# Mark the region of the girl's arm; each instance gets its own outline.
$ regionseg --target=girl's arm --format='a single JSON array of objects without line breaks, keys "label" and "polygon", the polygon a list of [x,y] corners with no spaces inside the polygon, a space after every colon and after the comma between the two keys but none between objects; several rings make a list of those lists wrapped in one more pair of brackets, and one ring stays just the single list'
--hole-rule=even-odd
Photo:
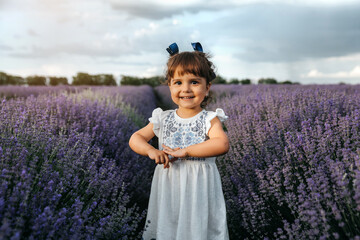
[{"label": "girl's arm", "polygon": [[148,156],[148,151],[155,148],[148,143],[155,135],[152,129],[153,129],[153,125],[154,124],[150,123],[148,125],[132,134],[129,141],[129,145],[132,150],[139,154],[144,156]]},{"label": "girl's arm", "polygon": [[229,142],[227,136],[223,130],[222,125],[218,117],[211,120],[211,127],[208,134],[210,139],[201,143],[192,145],[187,147],[183,149],[175,150],[163,145],[164,149],[164,152],[175,157],[211,157],[221,155],[227,153],[229,149]]},{"label": "girl's arm", "polygon": [[146,156],[147,156],[152,159],[155,160],[156,164],[164,164],[164,168],[168,168],[169,167],[169,163],[170,161],[168,155],[163,151],[157,149],[152,146],[148,143],[155,135],[153,131],[153,125],[154,124],[150,123],[148,125],[132,134],[132,135],[129,141],[129,145],[132,150],[141,155]]}]

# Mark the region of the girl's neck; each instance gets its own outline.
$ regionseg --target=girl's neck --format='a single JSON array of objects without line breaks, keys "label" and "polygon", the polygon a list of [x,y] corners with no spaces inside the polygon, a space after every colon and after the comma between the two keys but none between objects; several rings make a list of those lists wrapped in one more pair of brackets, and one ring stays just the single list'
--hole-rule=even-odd
[{"label": "girl's neck", "polygon": [[176,113],[179,117],[184,118],[190,118],[196,115],[203,110],[201,107],[194,109],[183,108],[179,107],[176,111]]}]

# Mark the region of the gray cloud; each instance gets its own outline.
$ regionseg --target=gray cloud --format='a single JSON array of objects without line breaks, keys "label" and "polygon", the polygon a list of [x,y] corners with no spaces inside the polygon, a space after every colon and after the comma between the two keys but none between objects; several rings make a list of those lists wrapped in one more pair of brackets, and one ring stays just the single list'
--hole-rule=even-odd
[{"label": "gray cloud", "polygon": [[0,44],[0,50],[5,51],[11,51],[14,49],[12,47],[8,45]]},{"label": "gray cloud", "polygon": [[128,47],[128,44],[123,41],[118,41],[117,44],[108,44],[105,42],[99,46],[95,46],[91,44],[82,43],[78,43],[62,44],[46,47],[35,45],[31,46],[30,51],[18,51],[8,55],[12,57],[23,58],[47,58],[66,54],[69,55],[73,55],[86,56],[95,58],[100,57],[116,57],[122,54],[138,54],[140,53],[136,48]]},{"label": "gray cloud", "polygon": [[[291,62],[314,58],[323,58],[335,56],[342,56],[356,52],[360,52],[360,4],[356,3],[332,6],[322,5],[279,4],[247,4],[237,5],[226,2],[209,2],[205,4],[196,3],[179,8],[167,5],[157,5],[153,3],[122,3],[111,1],[113,9],[124,11],[135,17],[157,20],[175,15],[180,15],[185,12],[196,13],[203,11],[218,11],[226,9],[229,13],[227,17],[214,20],[207,19],[206,23],[201,23],[181,29],[180,32],[175,32],[172,25],[165,29],[172,35],[166,39],[188,38],[193,29],[201,29],[201,36],[211,36],[210,42],[214,45],[226,41],[236,45],[231,46],[234,50],[233,55],[242,60],[252,62]],[[147,38],[146,41],[153,41],[155,45],[165,41],[160,39],[167,35],[165,31],[151,39]]]},{"label": "gray cloud", "polygon": [[217,2],[218,1],[213,1],[205,2],[204,4],[200,3],[196,3],[189,5],[176,6],[152,3],[150,2],[138,2],[132,1],[122,2],[114,1],[114,0],[110,2],[111,7],[115,10],[126,12],[130,14],[131,16],[148,19],[157,20],[183,14],[185,12],[193,13],[197,13],[201,11],[218,11],[225,8],[230,6],[225,4],[221,1]]},{"label": "gray cloud", "polygon": [[256,62],[261,61],[269,62],[272,61],[295,61],[310,58],[321,58],[335,56],[342,56],[356,52],[360,52],[360,4],[351,6],[323,7],[302,7],[290,5],[255,5],[245,6],[238,11],[236,15],[223,19],[216,26],[220,34],[226,35],[241,39],[244,45],[233,47],[243,50],[233,54],[243,60]]},{"label": "gray cloud", "polygon": [[28,29],[27,34],[30,36],[34,36],[32,37],[38,36],[38,33],[31,29]]}]

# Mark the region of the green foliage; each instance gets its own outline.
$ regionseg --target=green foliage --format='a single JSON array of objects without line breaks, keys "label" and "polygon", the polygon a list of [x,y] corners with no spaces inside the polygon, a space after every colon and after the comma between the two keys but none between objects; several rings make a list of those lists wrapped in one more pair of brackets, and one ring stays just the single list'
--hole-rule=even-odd
[{"label": "green foliage", "polygon": [[46,85],[46,77],[42,76],[41,76],[33,75],[35,76],[30,76],[26,77],[26,82],[27,80],[28,85],[32,86],[37,85]]},{"label": "green foliage", "polygon": [[239,84],[240,83],[239,79],[235,78],[234,78],[230,79],[229,85],[230,84]]},{"label": "green foliage", "polygon": [[239,82],[243,85],[251,84],[251,80],[249,79],[243,79]]},{"label": "green foliage", "polygon": [[139,79],[141,78],[135,77],[122,75],[120,82],[120,85],[131,85],[138,86],[142,84],[141,80]]},{"label": "green foliage", "polygon": [[50,83],[51,86],[62,85],[68,85],[68,81],[66,77],[49,77]]},{"label": "green foliage", "polygon": [[114,77],[112,74],[98,74],[100,75],[95,75],[93,76],[95,80],[96,85],[102,85],[111,86],[115,86],[117,85]]},{"label": "green foliage", "polygon": [[86,73],[79,72],[76,76],[73,76],[73,80],[72,85],[93,85],[93,83],[92,78],[90,74]]},{"label": "green foliage", "polygon": [[115,79],[112,74],[103,74],[91,75],[87,73],[78,72],[76,76],[73,76],[73,81],[72,85],[100,85],[115,86],[117,85]]},{"label": "green foliage", "polygon": [[240,84],[244,85],[251,84],[251,80],[249,79],[244,79],[240,80],[236,78],[232,78],[232,80],[231,78],[229,84]]},{"label": "green foliage", "polygon": [[6,85],[8,80],[8,77],[6,73],[2,72],[0,72],[0,85]]},{"label": "green foliage", "polygon": [[137,86],[142,85],[149,85],[153,87],[160,85],[161,83],[165,81],[164,77],[160,76],[156,76],[147,78],[141,78],[137,77],[129,76],[122,75],[121,82],[120,80],[120,85],[124,86],[125,85],[133,85]]},{"label": "green foliage", "polygon": [[293,83],[289,80],[285,80],[287,81],[280,82],[280,84],[291,84]]},{"label": "green foliage", "polygon": [[0,85],[21,85],[25,84],[25,79],[19,76],[15,76],[7,74],[4,72],[0,72]]},{"label": "green foliage", "polygon": [[227,83],[226,79],[222,77],[219,75],[218,74],[214,80],[212,80],[212,84],[227,84]]},{"label": "green foliage", "polygon": [[273,78],[262,78],[260,79],[259,79],[258,83],[261,84],[277,84],[277,80]]}]

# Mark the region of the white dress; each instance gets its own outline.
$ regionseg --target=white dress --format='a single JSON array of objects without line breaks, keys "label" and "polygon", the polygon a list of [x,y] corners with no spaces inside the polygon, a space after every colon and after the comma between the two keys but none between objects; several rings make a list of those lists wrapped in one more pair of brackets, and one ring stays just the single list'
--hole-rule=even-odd
[{"label": "white dress", "polygon": [[[156,166],[152,182],[145,229],[143,235],[143,240],[220,240],[229,239],[226,216],[226,208],[221,183],[221,179],[215,161],[216,157],[200,158],[189,157],[176,160],[170,164],[170,168],[164,169],[162,163]],[[208,132],[211,126],[210,121],[217,116],[222,121],[228,119],[223,110],[218,108],[215,112],[203,110],[195,116],[185,119],[180,117],[176,114],[176,110],[170,110],[164,111],[160,108],[153,110],[152,117],[148,119],[154,126],[153,130],[159,141],[159,149],[162,150],[162,143],[171,148],[181,147],[182,148],[195,144],[200,143],[208,139]]]}]

